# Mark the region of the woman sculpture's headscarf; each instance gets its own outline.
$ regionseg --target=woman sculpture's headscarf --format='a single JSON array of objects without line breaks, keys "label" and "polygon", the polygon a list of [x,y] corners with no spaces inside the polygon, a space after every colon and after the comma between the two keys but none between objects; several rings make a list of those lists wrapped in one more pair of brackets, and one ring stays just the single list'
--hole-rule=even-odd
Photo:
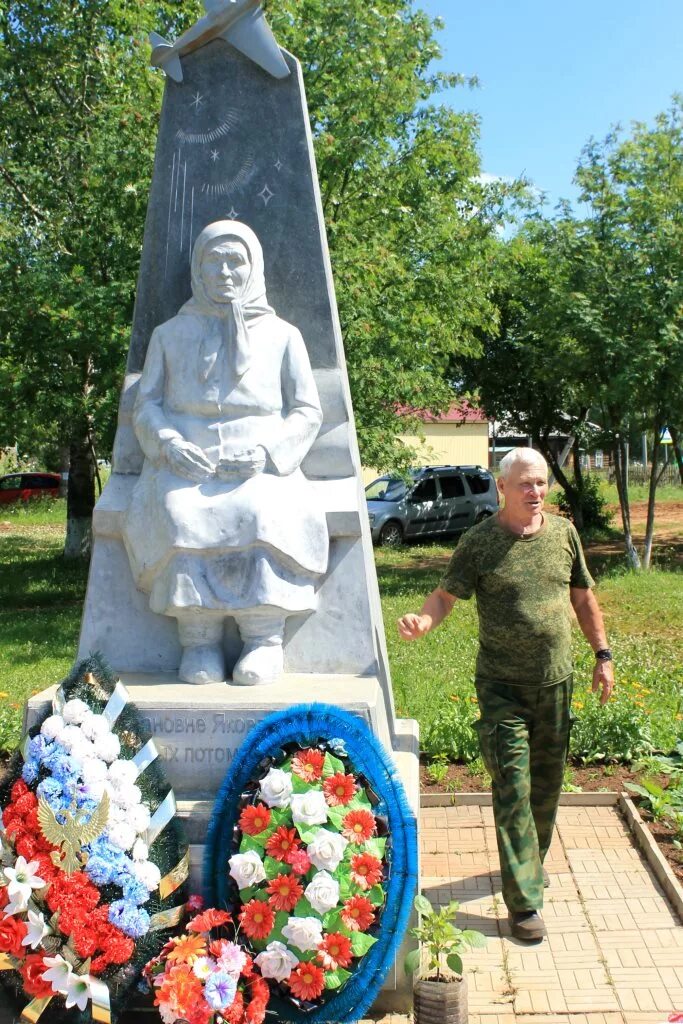
[{"label": "woman sculpture's headscarf", "polygon": [[[224,220],[209,224],[197,237],[192,253],[191,270],[192,298],[182,306],[179,313],[217,317],[222,321],[222,336],[228,358],[232,360],[236,375],[239,379],[248,369],[250,345],[248,335],[247,322],[275,312],[267,303],[262,248],[255,233],[246,225],[238,221]],[[245,246],[250,261],[250,274],[241,292],[234,300],[227,302],[216,302],[207,294],[201,276],[201,265],[207,251],[217,245],[236,241]],[[200,377],[206,380],[215,362],[214,355],[200,352]]]}]

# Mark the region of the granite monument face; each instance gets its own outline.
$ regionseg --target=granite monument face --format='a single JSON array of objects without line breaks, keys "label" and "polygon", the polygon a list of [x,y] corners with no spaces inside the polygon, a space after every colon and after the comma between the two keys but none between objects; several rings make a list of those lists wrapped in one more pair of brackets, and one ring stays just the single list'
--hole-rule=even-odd
[{"label": "granite monument face", "polygon": [[300,467],[320,428],[322,412],[305,345],[298,329],[278,318],[267,303],[261,246],[253,231],[242,223],[226,220],[207,225],[194,242],[191,266],[192,296],[173,318],[156,328],[151,337],[133,411],[133,428],[145,459],[124,518],[123,537],[137,589],[148,594],[151,611],[176,619],[182,652],[178,678],[191,684],[224,681],[223,633],[227,616],[235,620],[243,646],[232,672],[232,682],[245,685],[275,682],[282,673],[285,618],[315,610],[316,585],[328,566],[327,518]]}]

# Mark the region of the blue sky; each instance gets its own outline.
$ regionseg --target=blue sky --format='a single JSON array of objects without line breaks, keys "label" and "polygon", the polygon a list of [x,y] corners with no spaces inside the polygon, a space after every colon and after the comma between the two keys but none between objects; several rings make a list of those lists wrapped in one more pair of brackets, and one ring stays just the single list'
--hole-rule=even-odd
[{"label": "blue sky", "polygon": [[482,170],[490,174],[514,177],[524,173],[555,203],[560,197],[576,199],[572,178],[581,149],[590,136],[603,137],[615,122],[627,126],[632,119],[651,122],[655,114],[667,108],[672,93],[683,90],[683,0],[573,0],[569,3],[547,0],[415,0],[415,6],[446,21],[446,28],[437,35],[445,58],[438,65],[446,70],[478,75],[482,86],[472,91],[461,88],[446,94],[446,101],[461,109],[473,110],[481,115]]}]

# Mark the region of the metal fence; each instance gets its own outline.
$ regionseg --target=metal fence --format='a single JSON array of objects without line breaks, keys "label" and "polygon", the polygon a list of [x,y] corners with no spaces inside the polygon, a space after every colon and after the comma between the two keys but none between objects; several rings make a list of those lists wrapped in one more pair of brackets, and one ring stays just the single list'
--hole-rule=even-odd
[{"label": "metal fence", "polygon": [[[642,463],[631,463],[629,466],[629,485],[645,485],[649,484],[650,476],[650,467],[643,466]],[[665,467],[659,482],[659,486],[668,485],[680,486],[681,482],[678,467],[675,462],[671,462]],[[614,467],[610,467],[607,473],[607,478],[609,483],[615,483]]]}]

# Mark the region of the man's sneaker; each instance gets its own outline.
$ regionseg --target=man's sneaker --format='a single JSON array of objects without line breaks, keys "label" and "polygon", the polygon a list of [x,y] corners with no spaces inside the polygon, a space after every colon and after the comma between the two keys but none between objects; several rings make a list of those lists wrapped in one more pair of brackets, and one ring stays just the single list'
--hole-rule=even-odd
[{"label": "man's sneaker", "polygon": [[512,936],[517,939],[524,941],[541,941],[546,935],[546,927],[538,911],[533,911],[509,912],[509,920]]},{"label": "man's sneaker", "polygon": [[550,885],[550,879],[548,873],[544,867],[542,868],[543,876],[543,882],[544,888],[548,888]]}]

